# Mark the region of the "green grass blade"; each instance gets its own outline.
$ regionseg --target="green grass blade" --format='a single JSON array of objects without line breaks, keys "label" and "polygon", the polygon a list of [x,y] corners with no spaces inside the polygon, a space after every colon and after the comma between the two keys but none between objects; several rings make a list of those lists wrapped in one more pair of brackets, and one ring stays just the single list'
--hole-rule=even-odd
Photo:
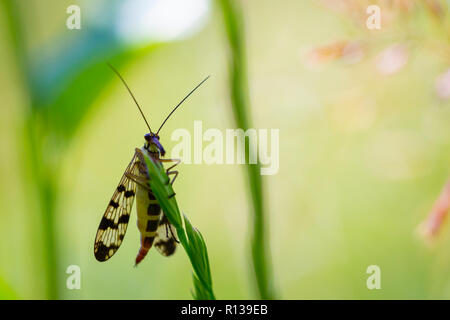
[{"label": "green grass blade", "polygon": [[192,293],[194,299],[201,300],[211,300],[215,299],[212,287],[212,281],[206,244],[200,232],[194,228],[186,216],[181,214],[176,201],[176,197],[168,197],[174,193],[168,177],[161,163],[150,158],[146,158],[146,163],[148,168],[151,184],[151,188],[163,211],[172,225],[176,228],[178,237],[190,260],[194,272],[192,276],[193,278],[194,291]]},{"label": "green grass blade", "polygon": [[[252,126],[249,114],[249,109],[248,84],[246,70],[247,70],[245,54],[245,47],[243,21],[238,5],[232,0],[219,0],[219,4],[223,15],[228,41],[230,53],[229,74],[230,72],[230,94],[233,111],[237,127],[246,130]],[[247,164],[248,183],[253,206],[253,227],[251,241],[253,267],[260,299],[274,299],[275,297],[271,268],[271,262],[269,244],[269,237],[266,230],[267,220],[263,203],[263,183],[260,173],[260,164]],[[252,152],[251,147],[249,151]]]}]

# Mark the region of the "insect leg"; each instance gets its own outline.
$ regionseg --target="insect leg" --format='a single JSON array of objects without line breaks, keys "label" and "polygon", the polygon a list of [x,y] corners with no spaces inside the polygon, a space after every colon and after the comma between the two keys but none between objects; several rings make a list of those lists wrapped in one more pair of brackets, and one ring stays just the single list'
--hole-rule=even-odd
[{"label": "insect leg", "polygon": [[137,184],[145,189],[149,191],[151,190],[149,186],[148,187],[148,182],[149,180],[145,178],[138,176],[135,175],[130,173],[125,173],[125,176],[136,183]]},{"label": "insect leg", "polygon": [[172,186],[173,184],[173,183],[178,174],[178,171],[169,171],[173,168],[180,163],[181,163],[181,159],[159,159],[160,162],[175,162],[173,165],[166,169],[166,173],[167,175],[174,174],[176,174],[175,175],[170,183]]},{"label": "insect leg", "polygon": [[172,231],[171,227],[168,228],[172,236],[172,237],[176,243],[180,243],[180,242],[175,236]]},{"label": "insect leg", "polygon": [[173,168],[180,163],[181,163],[181,159],[159,159],[160,162],[175,162],[175,164],[173,164],[173,165],[166,169],[166,172]]},{"label": "insect leg", "polygon": [[171,236],[174,240],[176,243],[180,243],[176,237],[175,236],[172,230],[173,225],[170,224],[165,214],[163,214],[161,221],[165,221],[166,232],[166,236],[168,239],[168,231],[169,231]]},{"label": "insect leg", "polygon": [[[168,178],[166,184],[167,185],[169,185],[169,182],[172,186],[175,179],[178,175],[179,172],[177,171],[169,171],[168,170],[167,175],[168,176],[171,174],[175,174],[175,176],[173,178],[171,182],[169,177],[166,178]],[[176,195],[175,191],[173,194],[169,195],[169,199],[175,196]]]},{"label": "insect leg", "polygon": [[174,182],[179,173],[178,171],[168,171],[166,172],[168,176],[169,175],[174,174],[174,176],[171,181],[170,183],[172,186]]}]

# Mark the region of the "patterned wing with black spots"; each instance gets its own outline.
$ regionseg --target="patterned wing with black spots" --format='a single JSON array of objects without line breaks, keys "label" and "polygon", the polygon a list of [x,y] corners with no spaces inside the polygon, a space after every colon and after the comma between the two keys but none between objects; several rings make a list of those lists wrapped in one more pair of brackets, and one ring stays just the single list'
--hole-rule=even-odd
[{"label": "patterned wing with black spots", "polygon": [[155,238],[154,245],[158,252],[164,256],[170,256],[175,253],[176,247],[179,240],[176,239],[177,235],[175,227],[168,221],[167,217],[163,214],[159,222],[159,225],[157,230],[157,234]]},{"label": "patterned wing with black spots", "polygon": [[112,257],[121,245],[126,232],[133,204],[136,192],[136,183],[127,177],[126,174],[137,175],[139,171],[138,165],[139,161],[136,153],[135,153],[119,183],[108,205],[100,223],[95,239],[94,248],[94,254],[96,259],[101,262],[105,261]]}]

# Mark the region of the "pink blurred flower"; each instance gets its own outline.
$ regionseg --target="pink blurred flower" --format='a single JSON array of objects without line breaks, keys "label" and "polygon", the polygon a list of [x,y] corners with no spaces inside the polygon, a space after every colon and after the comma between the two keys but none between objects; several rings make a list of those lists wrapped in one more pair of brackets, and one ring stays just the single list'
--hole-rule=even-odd
[{"label": "pink blurred flower", "polygon": [[307,64],[311,66],[316,66],[340,59],[349,64],[353,64],[359,62],[364,56],[364,51],[361,45],[357,42],[337,41],[332,43],[317,47],[310,51],[307,55]]},{"label": "pink blurred flower", "polygon": [[396,73],[402,69],[406,64],[408,60],[408,54],[407,45],[398,43],[388,47],[378,54],[376,58],[376,67],[379,72],[384,75],[391,75]]},{"label": "pink blurred flower", "polygon": [[435,84],[437,94],[439,98],[446,99],[450,98],[450,69],[447,70],[447,71],[436,79],[436,86]]},{"label": "pink blurred flower", "polygon": [[436,200],[432,209],[425,220],[420,224],[419,229],[420,234],[425,237],[429,241],[435,238],[442,226],[445,219],[449,212],[450,208],[450,179],[444,187],[440,195],[437,200]]}]

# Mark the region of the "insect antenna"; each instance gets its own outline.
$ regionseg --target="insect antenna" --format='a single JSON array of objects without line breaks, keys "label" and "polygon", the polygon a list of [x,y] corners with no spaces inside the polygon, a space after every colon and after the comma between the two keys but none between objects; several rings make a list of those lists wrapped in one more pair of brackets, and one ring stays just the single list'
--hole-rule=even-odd
[{"label": "insect antenna", "polygon": [[124,84],[130,94],[137,106],[150,132],[152,132],[148,122],[144,115],[144,114],[135,97],[131,91],[129,87],[126,82],[117,70],[108,62],[107,63],[107,64],[118,76]]},{"label": "insect antenna", "polygon": [[210,77],[209,75],[204,79],[193,89],[181,100],[169,114],[163,122],[156,133],[157,136],[159,132],[163,126],[170,117],[183,102],[197,89]]}]

